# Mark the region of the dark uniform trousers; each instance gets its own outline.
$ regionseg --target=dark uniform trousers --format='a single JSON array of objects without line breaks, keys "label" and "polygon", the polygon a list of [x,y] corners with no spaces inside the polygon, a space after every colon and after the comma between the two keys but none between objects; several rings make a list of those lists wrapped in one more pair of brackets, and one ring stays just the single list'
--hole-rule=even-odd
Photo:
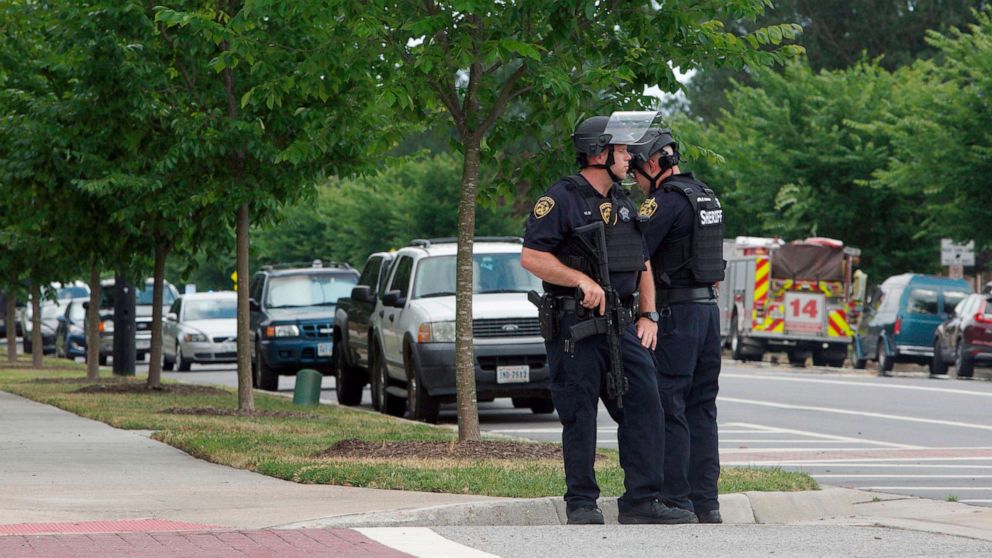
[{"label": "dark uniform trousers", "polygon": [[716,401],[721,360],[721,342],[719,328],[719,308],[717,304],[688,302],[671,305],[671,316],[662,319],[656,351],[659,391],[665,415],[664,478],[662,498],[668,504],[699,513],[719,509],[717,486],[720,472]]},{"label": "dark uniform trousers", "polygon": [[657,393],[657,377],[650,352],[640,345],[634,325],[630,325],[621,339],[621,352],[630,390],[623,396],[623,409],[617,409],[615,400],[607,398],[606,379],[609,369],[609,356],[606,335],[596,335],[577,342],[573,356],[565,352],[564,342],[576,320],[575,313],[566,313],[560,321],[558,335],[546,343],[552,380],[551,391],[553,401],[563,427],[562,437],[566,483],[565,501],[571,506],[580,507],[595,504],[600,494],[594,471],[596,448],[598,402],[602,398],[611,417],[617,422],[620,463],[625,475],[625,493],[618,502],[621,508],[660,497],[662,471],[657,466],[656,457],[663,451],[664,435],[663,412]]}]

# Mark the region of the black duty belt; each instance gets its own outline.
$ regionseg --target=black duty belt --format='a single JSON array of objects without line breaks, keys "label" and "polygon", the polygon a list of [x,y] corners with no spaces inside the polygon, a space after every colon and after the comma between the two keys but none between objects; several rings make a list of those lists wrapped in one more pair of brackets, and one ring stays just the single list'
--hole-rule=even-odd
[{"label": "black duty belt", "polygon": [[710,287],[684,288],[660,289],[656,292],[656,304],[659,308],[681,303],[692,302],[700,302],[705,303],[711,301],[715,302],[717,295],[715,287],[709,286]]}]

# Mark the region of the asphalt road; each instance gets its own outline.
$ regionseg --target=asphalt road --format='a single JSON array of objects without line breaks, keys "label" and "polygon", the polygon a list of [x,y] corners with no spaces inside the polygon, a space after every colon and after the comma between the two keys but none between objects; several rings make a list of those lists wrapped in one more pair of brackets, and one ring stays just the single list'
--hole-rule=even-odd
[{"label": "asphalt road", "polygon": [[[951,499],[975,505],[992,506],[992,382],[988,381],[989,371],[978,371],[979,380],[965,381],[949,378],[930,379],[921,367],[907,366],[894,377],[880,378],[874,372],[845,369],[799,369],[767,363],[743,364],[724,360],[719,401],[722,464],[742,466],[775,466],[809,473],[821,483],[938,499]],[[508,399],[480,404],[480,421],[485,431],[544,441],[560,441],[560,426],[555,415],[533,415],[529,410],[513,409]],[[195,366],[189,373],[166,373],[167,377],[191,382],[236,385],[236,374],[231,366]],[[603,408],[600,414],[599,446],[616,447],[616,428]],[[457,421],[453,404],[442,408],[441,422],[453,425]],[[322,398],[333,402],[335,398],[333,378],[325,377]],[[292,392],[294,377],[281,377],[280,391]],[[362,405],[370,409],[368,389]]]}]

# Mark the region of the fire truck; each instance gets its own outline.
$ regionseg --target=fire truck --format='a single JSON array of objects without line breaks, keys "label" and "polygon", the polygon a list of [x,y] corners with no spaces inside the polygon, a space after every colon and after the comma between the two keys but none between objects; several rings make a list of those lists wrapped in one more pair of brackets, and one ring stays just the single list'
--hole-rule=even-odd
[{"label": "fire truck", "polygon": [[853,334],[852,328],[860,315],[867,276],[855,270],[860,256],[860,249],[845,246],[840,240],[817,237],[787,243],[777,238],[740,237],[725,242],[726,276],[719,289],[719,303],[722,314],[721,333],[734,358],[741,361],[761,360],[766,352],[777,351],[786,352],[790,364],[803,367],[810,356],[817,366],[843,366]]}]

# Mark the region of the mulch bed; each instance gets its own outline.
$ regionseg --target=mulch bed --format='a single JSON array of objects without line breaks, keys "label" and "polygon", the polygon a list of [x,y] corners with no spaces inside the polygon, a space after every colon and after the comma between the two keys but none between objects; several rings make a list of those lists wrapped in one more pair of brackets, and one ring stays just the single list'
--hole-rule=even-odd
[{"label": "mulch bed", "polygon": [[134,382],[103,383],[88,385],[76,390],[75,393],[103,394],[159,394],[182,395],[232,395],[228,391],[208,386],[204,386],[184,384],[163,384],[157,388],[149,388],[145,382],[133,381]]},{"label": "mulch bed", "polygon": [[296,418],[319,419],[320,415],[312,413],[284,411],[272,411],[266,410],[244,411],[236,409],[214,408],[193,408],[174,407],[162,410],[161,412],[171,414],[201,416],[228,416],[251,417],[292,418]]},{"label": "mulch bed", "polygon": [[32,379],[24,383],[37,384],[69,384],[92,383],[120,383],[130,381],[126,378],[118,377],[101,377],[94,381],[90,381],[85,377],[53,378],[38,378]]},{"label": "mulch bed", "polygon": [[478,459],[562,459],[562,448],[557,445],[537,443],[479,441],[454,442],[440,441],[394,441],[372,442],[353,439],[347,439],[338,442],[317,455],[317,457],[380,458],[406,458],[429,459],[459,458]]},{"label": "mulch bed", "polygon": [[30,361],[19,361],[15,363],[10,363],[1,357],[0,358],[0,369],[11,370],[42,371],[48,370],[55,371],[73,370],[78,371],[81,369],[77,366],[73,366],[69,364],[63,365],[45,365],[41,367],[34,367]]}]

